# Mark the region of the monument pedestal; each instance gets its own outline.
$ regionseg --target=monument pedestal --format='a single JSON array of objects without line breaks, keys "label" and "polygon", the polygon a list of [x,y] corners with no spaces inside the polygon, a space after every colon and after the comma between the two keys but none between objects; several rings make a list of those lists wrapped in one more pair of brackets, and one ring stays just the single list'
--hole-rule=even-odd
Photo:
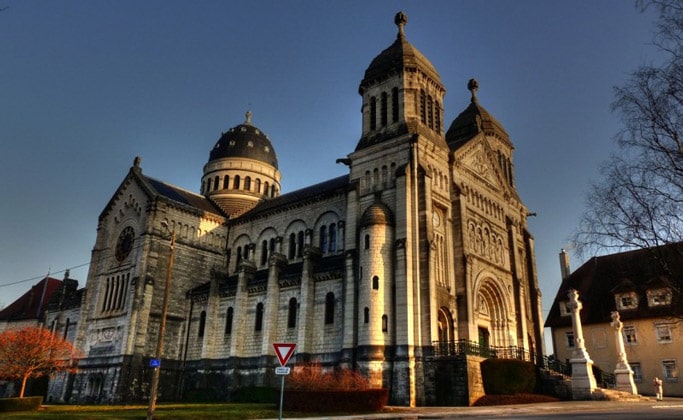
[{"label": "monument pedestal", "polygon": [[637,388],[634,382],[633,376],[633,372],[627,364],[622,363],[618,363],[616,368],[614,372],[615,376],[615,380],[616,384],[615,389],[637,395]]},{"label": "monument pedestal", "polygon": [[598,387],[592,370],[593,362],[589,357],[579,357],[570,359],[572,370],[571,382],[572,388],[572,400],[588,400],[592,398],[593,391]]}]

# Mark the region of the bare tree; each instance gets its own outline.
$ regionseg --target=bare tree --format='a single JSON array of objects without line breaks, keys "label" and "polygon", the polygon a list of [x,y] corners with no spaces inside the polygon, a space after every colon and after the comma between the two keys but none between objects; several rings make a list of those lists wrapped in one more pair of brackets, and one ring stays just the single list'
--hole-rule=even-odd
[{"label": "bare tree", "polygon": [[613,110],[621,116],[625,128],[615,137],[620,150],[601,166],[602,180],[592,185],[587,198],[587,207],[571,240],[579,253],[656,247],[683,241],[683,4],[678,0],[651,0],[637,3],[643,11],[649,7],[657,8],[659,15],[654,43],[663,54],[663,62],[642,66],[634,71],[626,84],[616,88]]}]

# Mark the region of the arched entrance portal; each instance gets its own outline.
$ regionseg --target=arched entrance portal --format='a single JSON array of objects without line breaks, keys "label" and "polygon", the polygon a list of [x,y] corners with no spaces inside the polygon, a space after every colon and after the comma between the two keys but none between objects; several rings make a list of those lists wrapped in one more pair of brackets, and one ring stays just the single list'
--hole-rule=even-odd
[{"label": "arched entrance portal", "polygon": [[505,293],[496,283],[494,279],[490,278],[486,278],[481,283],[478,289],[477,296],[477,314],[478,340],[480,345],[497,347],[511,345],[510,319],[507,316],[512,316]]}]

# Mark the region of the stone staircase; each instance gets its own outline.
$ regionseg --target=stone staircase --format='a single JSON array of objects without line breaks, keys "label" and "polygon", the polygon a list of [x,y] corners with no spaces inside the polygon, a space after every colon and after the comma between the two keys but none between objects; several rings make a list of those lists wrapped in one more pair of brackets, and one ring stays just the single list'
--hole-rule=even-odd
[{"label": "stone staircase", "polygon": [[617,401],[629,402],[644,401],[649,401],[652,399],[638,394],[632,394],[628,392],[621,391],[614,389],[610,389],[598,388],[592,392],[592,399],[596,400]]}]

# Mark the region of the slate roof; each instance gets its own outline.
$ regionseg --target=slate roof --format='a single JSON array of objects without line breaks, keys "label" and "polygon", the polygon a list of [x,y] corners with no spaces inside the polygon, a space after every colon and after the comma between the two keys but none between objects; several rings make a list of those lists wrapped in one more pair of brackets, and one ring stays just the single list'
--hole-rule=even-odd
[{"label": "slate roof", "polygon": [[349,175],[344,175],[335,178],[276,197],[265,200],[236,220],[244,220],[259,216],[295,205],[326,197],[349,188]]},{"label": "slate roof", "polygon": [[217,205],[216,205],[210,200],[203,196],[181,188],[144,175],[141,175],[148,184],[156,193],[173,201],[207,212],[222,215],[223,217],[223,213]]},{"label": "slate roof", "polygon": [[545,327],[554,327],[571,326],[571,316],[561,316],[559,302],[568,300],[567,294],[570,289],[578,290],[583,307],[580,313],[583,324],[591,324],[611,322],[611,312],[616,310],[615,293],[622,293],[632,291],[637,293],[639,300],[637,308],[619,311],[622,320],[663,317],[683,314],[683,301],[680,293],[673,292],[672,305],[648,307],[647,290],[657,289],[667,285],[678,288],[683,284],[683,242],[655,248],[641,249],[591,258],[562,281],[546,320]]},{"label": "slate roof", "polygon": [[54,293],[57,289],[62,284],[62,280],[50,277],[45,277],[28,291],[9,305],[0,311],[0,320],[7,321],[14,321],[35,319],[42,320],[46,309]]}]

